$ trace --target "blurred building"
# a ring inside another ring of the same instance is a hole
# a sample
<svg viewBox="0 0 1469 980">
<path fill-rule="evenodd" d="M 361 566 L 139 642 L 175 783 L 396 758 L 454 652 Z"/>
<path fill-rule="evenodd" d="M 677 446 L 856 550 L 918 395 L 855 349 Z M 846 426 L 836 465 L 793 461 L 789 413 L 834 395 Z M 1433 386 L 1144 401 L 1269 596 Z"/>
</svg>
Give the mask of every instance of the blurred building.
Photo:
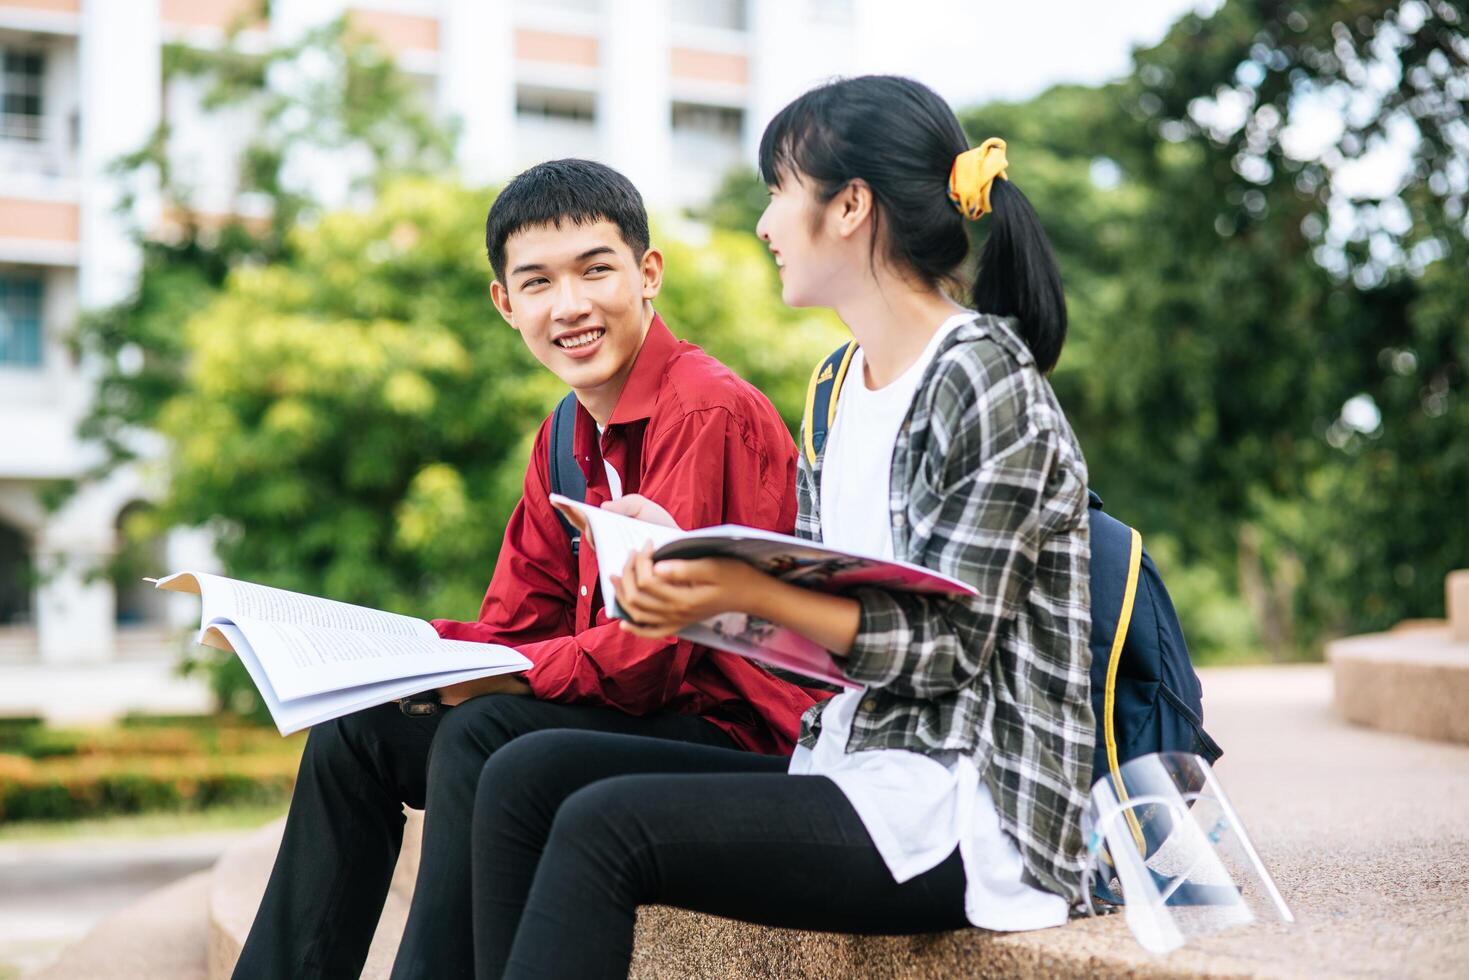
<svg viewBox="0 0 1469 980">
<path fill-rule="evenodd" d="M 147 466 L 133 467 L 68 497 L 59 509 L 46 503 L 55 487 L 83 476 L 97 458 L 75 434 L 93 392 L 88 369 L 64 344 L 78 313 L 118 302 L 133 288 L 140 258 L 117 206 L 122 191 L 108 169 L 119 156 L 138 150 L 166 118 L 176 167 L 196 188 L 194 204 L 205 216 L 240 211 L 233 166 L 250 118 L 204 113 L 197 82 L 162 79 L 162 50 L 169 42 L 218 47 L 233 23 L 260 8 L 259 0 L 0 0 L 0 664 L 82 662 L 165 656 L 169 611 L 136 577 L 136 568 L 199 567 L 210 560 L 204 535 L 175 533 L 119 564 L 120 526 L 150 498 Z M 752 161 L 762 124 L 783 104 L 819 78 L 853 72 L 862 4 L 841 0 L 273 0 L 269 21 L 250 23 L 241 40 L 262 50 L 343 15 L 390 51 L 441 116 L 459 121 L 459 169 L 469 181 L 496 181 L 547 157 L 587 156 L 609 162 L 632 177 L 656 209 L 703 199 L 730 167 Z M 329 203 L 347 201 L 341 161 L 302 160 L 301 176 Z M 144 193 L 135 206 L 145 225 L 164 219 Z M 126 567 L 129 576 L 106 573 L 109 566 Z"/>
</svg>

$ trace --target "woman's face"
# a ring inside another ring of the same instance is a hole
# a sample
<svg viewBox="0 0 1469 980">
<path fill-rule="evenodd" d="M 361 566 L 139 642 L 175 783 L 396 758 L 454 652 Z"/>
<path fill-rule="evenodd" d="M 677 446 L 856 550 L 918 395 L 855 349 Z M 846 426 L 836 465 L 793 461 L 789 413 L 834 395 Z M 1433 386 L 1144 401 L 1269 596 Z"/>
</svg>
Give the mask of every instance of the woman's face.
<svg viewBox="0 0 1469 980">
<path fill-rule="evenodd" d="M 840 295 L 841 280 L 846 270 L 848 240 L 829 229 L 831 204 L 822 204 L 816 198 L 813 184 L 788 171 L 781 184 L 770 188 L 771 199 L 757 225 L 756 234 L 766 242 L 776 260 L 782 282 L 782 298 L 787 305 L 793 307 L 833 306 Z"/>
</svg>

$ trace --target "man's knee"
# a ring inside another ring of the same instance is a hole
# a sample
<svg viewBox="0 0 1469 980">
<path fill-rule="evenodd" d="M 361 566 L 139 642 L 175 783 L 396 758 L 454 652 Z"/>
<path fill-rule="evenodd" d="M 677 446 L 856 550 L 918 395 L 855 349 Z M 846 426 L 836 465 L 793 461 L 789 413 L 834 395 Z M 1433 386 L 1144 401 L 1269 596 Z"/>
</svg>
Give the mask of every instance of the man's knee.
<svg viewBox="0 0 1469 980">
<path fill-rule="evenodd" d="M 315 725 L 310 729 L 303 755 L 302 770 L 318 764 L 334 771 L 346 766 L 359 765 L 375 756 L 368 748 L 381 738 L 380 730 L 383 726 L 383 712 L 379 707 L 356 712 Z"/>
<path fill-rule="evenodd" d="M 465 775 L 477 779 L 486 760 L 520 737 L 537 729 L 525 697 L 505 694 L 493 694 L 474 698 L 446 710 L 434 738 L 433 749 L 434 766 L 440 768 L 447 766 L 464 771 Z"/>
</svg>

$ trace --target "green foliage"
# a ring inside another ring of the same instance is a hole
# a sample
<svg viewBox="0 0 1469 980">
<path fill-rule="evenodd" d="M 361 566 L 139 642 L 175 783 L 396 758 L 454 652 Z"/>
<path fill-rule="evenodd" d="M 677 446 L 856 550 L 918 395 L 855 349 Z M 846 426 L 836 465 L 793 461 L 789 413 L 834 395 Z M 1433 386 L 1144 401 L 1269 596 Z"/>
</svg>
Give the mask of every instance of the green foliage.
<svg viewBox="0 0 1469 980">
<path fill-rule="evenodd" d="M 288 178 L 292 160 L 330 151 L 358 163 L 343 178 L 350 192 L 368 194 L 397 174 L 444 172 L 451 158 L 453 134 L 435 124 L 413 87 L 378 46 L 350 32 L 344 19 L 306 33 L 298 42 L 260 52 L 241 38 L 242 20 L 220 49 L 195 49 L 175 42 L 164 50 L 164 82 L 188 77 L 204 87 L 202 101 L 207 110 L 249 112 L 255 121 L 239 160 L 233 212 L 223 216 L 200 215 L 194 208 L 194 175 L 177 171 L 170 154 L 172 135 L 166 120 L 139 151 L 118 160 L 113 171 L 128 189 L 123 208 L 130 213 L 137 190 L 156 183 L 164 204 L 164 226 L 137 229 L 144 265 L 135 295 L 120 305 L 82 317 L 74 346 L 93 355 L 101 368 L 95 399 L 81 433 L 104 447 L 109 465 L 136 457 L 139 432 L 154 428 L 158 410 L 181 383 L 186 339 L 180 325 L 214 296 L 232 268 L 288 259 L 289 234 L 300 222 L 314 220 L 320 207 L 307 190 Z"/>
<path fill-rule="evenodd" d="M 1217 656 L 1204 609 L 1247 611 L 1253 639 L 1278 658 L 1315 649 L 1322 634 L 1375 628 L 1442 610 L 1442 576 L 1469 552 L 1469 528 L 1456 514 L 1469 473 L 1461 443 L 1466 350 L 1463 180 L 1466 152 L 1453 133 L 1464 126 L 1465 44 L 1460 8 L 1449 3 L 1273 3 L 1236 1 L 1209 17 L 1187 15 L 1156 48 L 1138 52 L 1132 76 L 1101 89 L 1058 88 L 1022 106 L 984 106 L 964 119 L 972 137 L 1001 133 L 1011 140 L 1012 174 L 1033 200 L 1057 247 L 1071 302 L 1072 339 L 1055 381 L 1087 451 L 1094 484 L 1119 516 L 1166 538 L 1179 576 L 1192 581 L 1205 568 L 1229 601 L 1207 603 L 1186 587 L 1178 605 L 1197 647 Z M 1333 174 L 1392 128 L 1418 132 L 1407 182 L 1372 199 L 1347 198 Z M 1293 157 L 1289 127 L 1315 107 L 1347 105 L 1345 127 L 1326 148 Z M 1360 432 L 1343 411 L 1351 399 L 1381 411 L 1382 425 Z"/>
<path fill-rule="evenodd" d="M 691 217 L 713 227 L 744 234 L 753 232 L 769 200 L 768 190 L 756 171 L 738 166 L 726 173 L 709 202 L 704 206 L 691 209 Z"/>
<path fill-rule="evenodd" d="M 0 822 L 72 820 L 110 815 L 165 811 L 194 811 L 226 806 L 267 806 L 283 804 L 289 797 L 305 736 L 282 739 L 273 731 L 212 718 L 208 726 L 154 723 L 146 726 L 93 729 L 51 729 L 36 725 L 17 728 L 0 746 Z"/>
</svg>

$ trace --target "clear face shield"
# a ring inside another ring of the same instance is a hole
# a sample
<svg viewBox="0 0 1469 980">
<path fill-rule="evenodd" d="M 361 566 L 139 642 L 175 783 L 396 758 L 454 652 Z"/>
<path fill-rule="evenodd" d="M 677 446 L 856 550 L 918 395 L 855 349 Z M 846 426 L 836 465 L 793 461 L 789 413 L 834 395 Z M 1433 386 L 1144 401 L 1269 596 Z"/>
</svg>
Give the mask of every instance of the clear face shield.
<svg viewBox="0 0 1469 980">
<path fill-rule="evenodd" d="M 1136 758 L 1094 783 L 1084 826 L 1089 857 L 1084 886 L 1089 911 L 1096 915 L 1093 899 L 1122 905 L 1128 926 L 1144 948 L 1161 955 L 1181 946 L 1194 937 L 1262 919 L 1295 920 L 1207 761 L 1186 753 L 1159 753 Z"/>
</svg>

